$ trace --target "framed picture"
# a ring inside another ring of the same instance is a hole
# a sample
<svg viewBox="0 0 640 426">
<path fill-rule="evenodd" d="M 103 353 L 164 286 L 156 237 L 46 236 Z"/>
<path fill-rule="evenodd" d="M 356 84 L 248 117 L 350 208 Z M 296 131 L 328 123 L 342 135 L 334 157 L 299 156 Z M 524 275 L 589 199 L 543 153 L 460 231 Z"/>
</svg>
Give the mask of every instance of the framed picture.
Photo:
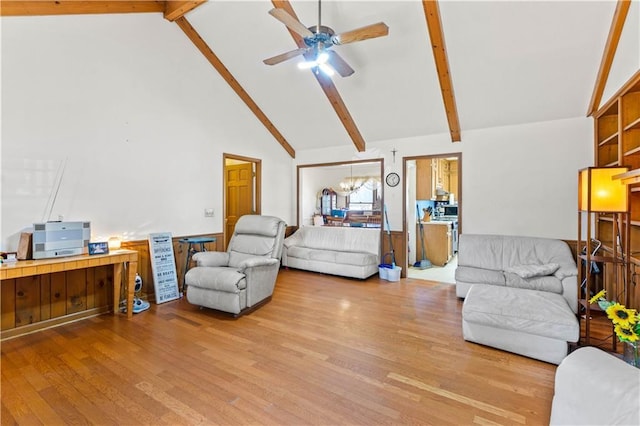
<svg viewBox="0 0 640 426">
<path fill-rule="evenodd" d="M 95 242 L 93 243 L 88 243 L 88 249 L 89 255 L 107 254 L 109 253 L 108 242 Z"/>
</svg>

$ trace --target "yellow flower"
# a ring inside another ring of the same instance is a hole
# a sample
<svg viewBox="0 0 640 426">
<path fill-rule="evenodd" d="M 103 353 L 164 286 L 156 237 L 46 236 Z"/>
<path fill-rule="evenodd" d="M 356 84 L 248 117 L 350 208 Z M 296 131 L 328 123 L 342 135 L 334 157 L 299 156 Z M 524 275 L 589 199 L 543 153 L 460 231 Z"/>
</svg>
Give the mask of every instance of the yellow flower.
<svg viewBox="0 0 640 426">
<path fill-rule="evenodd" d="M 621 341 L 625 341 L 632 342 L 638 341 L 639 337 L 637 333 L 631 328 L 627 328 L 622 326 L 623 325 L 616 325 L 614 329 L 617 336 L 618 336 Z"/>
<path fill-rule="evenodd" d="M 589 304 L 592 304 L 598 301 L 599 299 L 604 298 L 605 294 L 606 296 L 606 292 L 604 289 L 600 291 L 590 299 L 589 300 Z"/>
<path fill-rule="evenodd" d="M 609 319 L 611 319 L 614 324 L 630 329 L 637 321 L 637 313 L 635 309 L 629 309 L 625 308 L 625 306 L 618 303 L 614 303 L 613 305 L 609 306 L 606 310 L 607 315 Z"/>
</svg>

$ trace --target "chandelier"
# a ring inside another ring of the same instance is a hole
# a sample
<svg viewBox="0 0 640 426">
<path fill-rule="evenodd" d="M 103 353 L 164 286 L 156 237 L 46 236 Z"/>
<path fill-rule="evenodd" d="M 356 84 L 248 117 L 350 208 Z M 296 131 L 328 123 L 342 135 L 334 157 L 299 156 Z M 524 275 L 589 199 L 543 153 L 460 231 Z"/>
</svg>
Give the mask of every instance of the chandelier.
<svg viewBox="0 0 640 426">
<path fill-rule="evenodd" d="M 346 177 L 338 184 L 339 188 L 338 192 L 342 195 L 346 196 L 351 194 L 359 190 L 365 183 L 367 179 L 363 177 L 353 176 L 353 168 L 351 165 L 351 171 L 350 176 Z"/>
</svg>

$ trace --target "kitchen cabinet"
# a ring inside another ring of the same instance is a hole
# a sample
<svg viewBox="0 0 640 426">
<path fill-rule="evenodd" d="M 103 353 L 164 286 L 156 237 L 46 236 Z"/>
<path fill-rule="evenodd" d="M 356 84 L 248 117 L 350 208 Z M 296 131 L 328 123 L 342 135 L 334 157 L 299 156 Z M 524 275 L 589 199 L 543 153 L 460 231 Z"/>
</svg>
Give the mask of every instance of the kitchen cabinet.
<svg viewBox="0 0 640 426">
<path fill-rule="evenodd" d="M 416 162 L 416 200 L 431 200 L 433 192 L 432 171 L 432 159 L 418 159 Z"/>
<path fill-rule="evenodd" d="M 449 185 L 450 181 L 449 176 L 449 161 L 445 159 L 437 159 L 437 178 L 436 187 L 439 187 L 445 191 L 449 192 Z"/>
<path fill-rule="evenodd" d="M 426 258 L 435 266 L 445 266 L 453 256 L 453 245 L 452 224 L 448 221 L 431 221 L 429 222 L 423 222 L 424 236 L 424 242 L 426 254 Z M 420 239 L 420 226 L 416 224 L 416 233 L 417 237 L 416 250 L 416 260 L 423 260 L 422 249 L 422 245 Z"/>
<path fill-rule="evenodd" d="M 458 187 L 458 160 L 449 160 L 442 158 L 435 158 L 433 159 L 420 159 L 416 160 L 416 200 L 423 200 L 436 199 L 436 189 L 440 189 L 450 193 L 454 193 L 457 197 Z"/>
<path fill-rule="evenodd" d="M 454 194 L 457 200 L 459 195 L 458 192 L 458 161 L 456 160 L 454 161 L 449 161 L 449 186 L 448 191 Z"/>
</svg>

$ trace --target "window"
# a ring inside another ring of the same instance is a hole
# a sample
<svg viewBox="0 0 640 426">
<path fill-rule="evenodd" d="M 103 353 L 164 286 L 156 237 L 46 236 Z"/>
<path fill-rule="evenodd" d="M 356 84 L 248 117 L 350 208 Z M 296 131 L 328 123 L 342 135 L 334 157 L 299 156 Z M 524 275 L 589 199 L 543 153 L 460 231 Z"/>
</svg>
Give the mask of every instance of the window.
<svg viewBox="0 0 640 426">
<path fill-rule="evenodd" d="M 378 193 L 379 191 L 379 183 L 373 179 L 369 179 L 366 183 L 362 185 L 359 189 L 352 193 L 348 196 L 347 205 L 348 209 L 357 211 L 378 210 L 380 207 L 380 201 Z"/>
</svg>

